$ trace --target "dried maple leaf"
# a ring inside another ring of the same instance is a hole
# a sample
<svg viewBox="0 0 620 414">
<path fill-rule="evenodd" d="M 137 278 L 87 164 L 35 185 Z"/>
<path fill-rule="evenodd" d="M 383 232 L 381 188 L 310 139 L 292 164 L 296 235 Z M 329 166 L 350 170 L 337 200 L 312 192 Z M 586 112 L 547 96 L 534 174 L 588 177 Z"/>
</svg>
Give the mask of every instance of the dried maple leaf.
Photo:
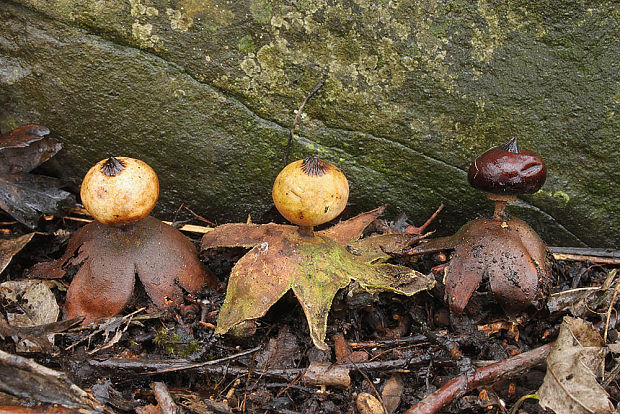
<svg viewBox="0 0 620 414">
<path fill-rule="evenodd" d="M 223 334 L 245 321 L 259 318 L 290 289 L 295 293 L 306 315 L 312 340 L 317 348 L 324 350 L 329 349 L 324 341 L 329 309 L 338 290 L 345 287 L 353 280 L 369 291 L 390 291 L 406 295 L 411 295 L 434 286 L 433 279 L 407 267 L 385 263 L 389 256 L 383 250 L 395 250 L 396 245 L 402 248 L 417 240 L 418 236 L 398 234 L 377 236 L 358 241 L 364 229 L 384 211 L 384 206 L 310 235 L 305 234 L 296 226 L 270 223 L 262 225 L 237 223 L 218 226 L 202 238 L 202 248 L 207 249 L 219 247 L 244 247 L 252 249 L 236 263 L 231 272 L 225 301 L 218 316 L 216 333 Z"/>
</svg>

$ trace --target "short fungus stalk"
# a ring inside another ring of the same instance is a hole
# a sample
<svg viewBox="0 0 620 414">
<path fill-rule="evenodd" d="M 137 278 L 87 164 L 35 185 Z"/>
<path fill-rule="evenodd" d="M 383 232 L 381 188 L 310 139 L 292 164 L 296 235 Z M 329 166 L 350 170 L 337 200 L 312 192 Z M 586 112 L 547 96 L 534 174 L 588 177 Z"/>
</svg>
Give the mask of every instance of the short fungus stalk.
<svg viewBox="0 0 620 414">
<path fill-rule="evenodd" d="M 81 196 L 83 204 L 96 221 L 81 228 L 70 241 L 65 254 L 58 260 L 37 265 L 31 271 L 33 276 L 47 278 L 61 278 L 71 266 L 80 266 L 67 292 L 64 309 L 64 318 L 69 319 L 79 316 L 85 316 L 84 324 L 102 317 L 112 316 L 121 312 L 132 298 L 137 277 L 149 297 L 158 309 L 183 303 L 183 291 L 195 293 L 205 286 L 215 287 L 216 280 L 212 273 L 203 266 L 192 243 L 179 231 L 149 215 L 156 203 L 159 192 L 159 182 L 156 174 L 149 165 L 140 160 L 124 157 L 110 157 L 99 162 L 88 171 L 82 183 Z"/>
<path fill-rule="evenodd" d="M 278 174 L 273 186 L 272 195 L 275 206 L 286 219 L 300 227 L 300 233 L 309 236 L 314 235 L 314 226 L 326 223 L 337 217 L 345 209 L 350 189 L 346 176 L 336 167 L 332 164 L 323 160 L 316 156 L 312 156 L 305 159 L 296 161 L 289 164 Z"/>
</svg>

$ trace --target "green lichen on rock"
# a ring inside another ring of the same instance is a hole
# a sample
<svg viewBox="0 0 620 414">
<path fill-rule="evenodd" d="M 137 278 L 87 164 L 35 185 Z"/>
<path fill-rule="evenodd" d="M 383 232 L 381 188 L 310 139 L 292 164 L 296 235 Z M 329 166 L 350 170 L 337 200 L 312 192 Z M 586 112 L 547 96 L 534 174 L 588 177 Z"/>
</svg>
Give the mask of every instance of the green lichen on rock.
<svg viewBox="0 0 620 414">
<path fill-rule="evenodd" d="M 617 159 L 618 139 L 618 43 L 612 34 L 618 33 L 619 7 L 611 2 L 585 4 L 555 0 L 545 3 L 490 0 L 471 2 L 457 0 L 389 1 L 352 0 L 340 2 L 255 0 L 231 3 L 220 0 L 143 0 L 95 2 L 84 0 L 18 0 L 1 5 L 0 99 L 9 103 L 0 118 L 44 123 L 64 139 L 67 151 L 83 170 L 100 156 L 91 153 L 113 143 L 117 149 L 151 160 L 173 193 L 163 193 L 164 211 L 183 201 L 216 219 L 239 219 L 249 213 L 258 218 L 270 209 L 269 188 L 279 168 L 289 130 L 298 106 L 321 78 L 326 83 L 306 107 L 291 157 L 302 157 L 316 150 L 350 176 L 352 201 L 360 209 L 387 202 L 419 223 L 443 201 L 447 206 L 440 226 L 448 233 L 491 207 L 485 199 L 467 186 L 464 171 L 472 158 L 515 135 L 525 148 L 541 153 L 548 163 L 549 177 L 543 192 L 525 198 L 510 210 L 528 220 L 551 243 L 616 246 L 620 240 L 619 176 Z M 167 155 L 183 159 L 184 180 Z M 76 120 L 98 133 L 88 138 Z M 30 41 L 16 34 L 21 30 L 28 32 Z"/>
</svg>

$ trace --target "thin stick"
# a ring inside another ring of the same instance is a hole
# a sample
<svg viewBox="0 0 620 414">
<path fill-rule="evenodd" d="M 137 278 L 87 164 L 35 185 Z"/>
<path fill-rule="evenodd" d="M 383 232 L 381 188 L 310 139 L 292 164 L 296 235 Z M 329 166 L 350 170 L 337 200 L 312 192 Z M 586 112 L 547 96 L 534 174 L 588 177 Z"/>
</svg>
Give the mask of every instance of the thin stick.
<svg viewBox="0 0 620 414">
<path fill-rule="evenodd" d="M 186 206 L 183 206 L 183 208 L 192 214 L 195 218 L 208 224 L 211 226 L 216 226 L 216 224 L 199 215 L 192 210 Z"/>
<path fill-rule="evenodd" d="M 620 277 L 616 283 L 616 284 L 610 303 L 609 307 L 607 311 L 605 328 L 603 340 L 604 343 L 607 344 L 607 338 L 610 321 L 611 314 L 616 297 L 618 293 L 618 291 L 620 287 Z M 614 276 L 617 271 L 616 269 L 615 269 L 611 271 L 614 272 Z"/>
<path fill-rule="evenodd" d="M 441 203 L 439 207 L 436 210 L 426 221 L 423 225 L 419 227 L 415 227 L 412 225 L 408 227 L 405 231 L 406 234 L 414 234 L 421 235 L 425 230 L 435 219 L 438 215 L 443 209 L 445 204 Z"/>
<path fill-rule="evenodd" d="M 436 391 L 427 396 L 424 400 L 407 410 L 404 414 L 430 414 L 438 412 L 445 406 L 452 402 L 456 398 L 470 391 L 475 388 L 518 375 L 544 362 L 551 350 L 553 344 L 551 343 L 532 350 L 478 369 L 472 373 L 462 375 L 449 381 Z"/>
<path fill-rule="evenodd" d="M 244 367 L 212 366 L 241 355 L 237 354 L 228 357 L 202 363 L 198 366 L 188 367 L 187 361 L 171 360 L 142 360 L 122 358 L 114 358 L 103 360 L 92 359 L 87 362 L 93 367 L 111 369 L 115 371 L 122 370 L 144 371 L 149 370 L 146 374 L 155 374 L 163 372 L 170 372 L 176 368 L 183 369 L 196 368 L 199 373 L 213 373 L 223 375 L 247 375 L 249 371 L 253 375 L 283 378 L 291 380 L 308 368 L 273 369 L 265 370 L 251 370 Z M 427 354 L 409 359 L 400 359 L 384 361 L 377 361 L 353 364 L 340 364 L 339 366 L 350 368 L 356 368 L 370 370 L 393 370 L 408 367 L 415 367 L 426 366 L 431 358 Z M 454 360 L 435 360 L 434 364 L 440 366 L 455 366 Z M 254 352 L 256 348 L 242 352 L 242 354 Z"/>
<path fill-rule="evenodd" d="M 620 258 L 613 258 L 596 256 L 582 255 L 573 254 L 553 253 L 554 259 L 560 261 L 572 261 L 583 262 L 588 261 L 594 263 L 601 264 L 616 265 L 620 264 Z"/>
<path fill-rule="evenodd" d="M 145 374 L 157 374 L 178 371 L 182 370 L 193 369 L 207 366 L 212 365 L 216 365 L 222 362 L 234 359 L 259 351 L 262 347 L 258 346 L 251 349 L 219 359 L 197 363 L 178 366 L 160 369 L 153 371 L 148 372 Z"/>
<path fill-rule="evenodd" d="M 203 234 L 207 233 L 214 229 L 211 227 L 200 226 L 198 225 L 186 224 L 178 228 L 178 230 L 187 232 Z M 93 219 L 87 219 L 78 217 L 66 216 L 62 219 L 87 223 L 94 221 Z M 172 225 L 173 223 L 169 221 L 163 221 L 164 224 Z"/>
<path fill-rule="evenodd" d="M 302 103 L 298 110 L 291 129 L 289 135 L 289 137 L 285 151 L 284 158 L 284 165 L 287 165 L 293 138 L 294 138 L 294 133 L 304 107 L 307 103 L 316 93 L 323 85 L 326 79 L 321 79 L 312 90 L 306 97 Z"/>
<path fill-rule="evenodd" d="M 620 258 L 620 250 L 616 250 L 608 248 L 601 248 L 579 247 L 550 246 L 549 248 L 552 253 L 565 254 L 569 254 L 601 257 Z"/>
<path fill-rule="evenodd" d="M 360 369 L 354 362 L 352 362 L 358 372 L 364 377 L 367 382 L 367 383 L 373 391 L 375 395 L 375 396 L 380 403 L 383 409 L 384 413 L 384 414 L 388 414 L 388 411 L 383 400 L 381 393 L 378 392 L 372 381 L 365 372 Z"/>
<path fill-rule="evenodd" d="M 154 382 L 150 384 L 150 387 L 153 391 L 156 400 L 160 409 L 163 414 L 177 414 L 179 410 L 176 404 L 170 394 L 166 385 L 162 382 Z"/>
</svg>

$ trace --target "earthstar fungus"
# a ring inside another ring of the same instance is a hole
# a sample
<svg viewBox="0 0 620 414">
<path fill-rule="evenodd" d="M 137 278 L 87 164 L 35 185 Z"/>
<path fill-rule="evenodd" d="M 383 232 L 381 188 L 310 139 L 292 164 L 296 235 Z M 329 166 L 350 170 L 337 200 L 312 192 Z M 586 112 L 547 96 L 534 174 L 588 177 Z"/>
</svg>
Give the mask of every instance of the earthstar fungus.
<svg viewBox="0 0 620 414">
<path fill-rule="evenodd" d="M 386 206 L 362 214 L 326 229 L 315 232 L 313 227 L 334 219 L 345 208 L 349 191 L 347 180 L 343 173 L 333 165 L 316 157 L 290 163 L 276 178 L 273 189 L 274 202 L 282 215 L 297 225 L 232 223 L 219 226 L 203 236 L 202 249 L 222 247 L 245 247 L 251 249 L 234 265 L 229 279 L 225 301 L 218 315 L 216 333 L 222 334 L 264 315 L 289 289 L 294 292 L 304 311 L 309 327 L 310 335 L 316 347 L 323 350 L 328 349 L 325 340 L 328 313 L 336 293 L 354 280 L 366 291 L 389 291 L 409 295 L 432 288 L 435 280 L 407 267 L 386 263 L 389 258 L 385 251 L 401 249 L 418 240 L 419 236 L 400 234 L 388 234 L 360 239 L 365 228 L 381 215 Z"/>
<path fill-rule="evenodd" d="M 546 168 L 541 157 L 533 152 L 519 150 L 516 137 L 503 145 L 491 148 L 471 163 L 468 174 L 468 180 L 473 187 L 486 191 L 495 204 L 494 214 L 489 218 L 483 217 L 467 223 L 455 235 L 431 240 L 414 248 L 410 252 L 414 254 L 428 253 L 448 249 L 455 249 L 444 279 L 446 299 L 452 312 L 458 315 L 462 313 L 474 292 L 486 277 L 496 300 L 508 314 L 516 314 L 531 307 L 538 308 L 544 306 L 552 280 L 548 249 L 538 235 L 522 220 L 508 216 L 504 209 L 508 202 L 516 200 L 516 194 L 532 193 L 540 189 L 546 178 Z"/>
<path fill-rule="evenodd" d="M 61 278 L 72 267 L 79 267 L 67 292 L 63 313 L 65 320 L 84 315 L 86 323 L 98 318 L 112 316 L 121 312 L 132 299 L 137 276 L 155 307 L 162 308 L 183 303 L 183 291 L 195 293 L 204 286 L 214 287 L 216 283 L 215 277 L 203 266 L 191 241 L 177 230 L 149 215 L 157 200 L 159 189 L 157 176 L 150 166 L 142 161 L 125 157 L 111 157 L 97 163 L 86 175 L 82 183 L 81 196 L 84 206 L 96 220 L 80 229 L 70 241 L 64 255 L 58 260 L 33 266 L 31 276 L 42 278 Z"/>
</svg>

